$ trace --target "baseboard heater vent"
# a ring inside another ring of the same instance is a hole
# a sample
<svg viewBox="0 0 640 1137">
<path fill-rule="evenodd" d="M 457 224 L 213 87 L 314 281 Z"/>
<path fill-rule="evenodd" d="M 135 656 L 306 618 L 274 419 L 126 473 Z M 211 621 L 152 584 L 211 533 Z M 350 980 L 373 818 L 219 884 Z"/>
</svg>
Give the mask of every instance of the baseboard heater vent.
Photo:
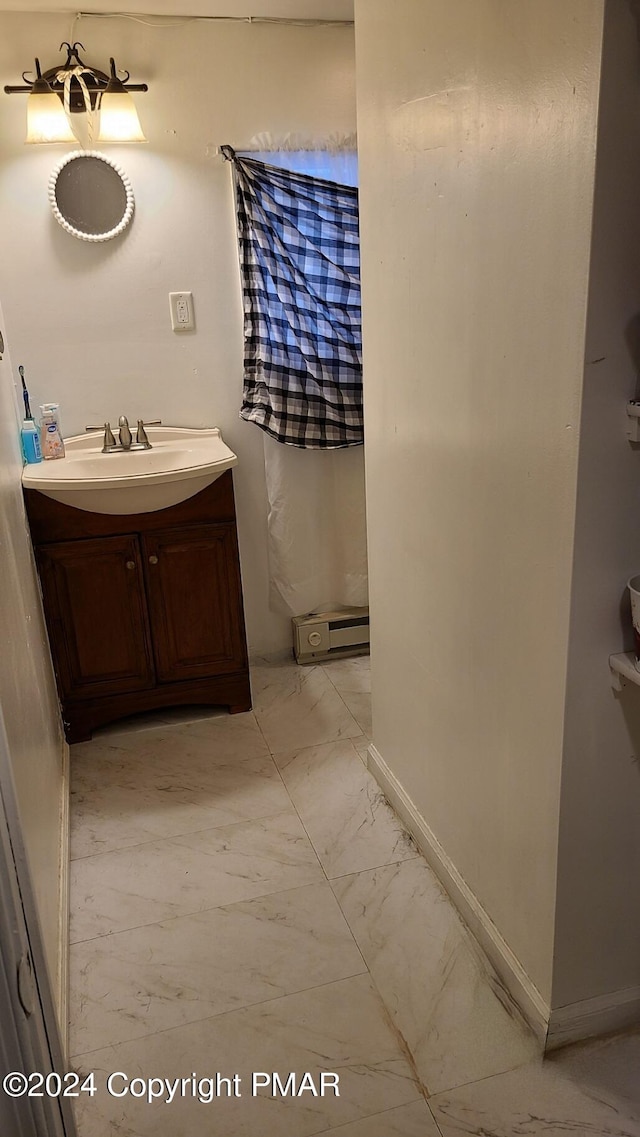
<svg viewBox="0 0 640 1137">
<path fill-rule="evenodd" d="M 342 656 L 365 654 L 369 652 L 369 607 L 358 607 L 346 610 L 313 613 L 293 618 L 294 653 L 297 662 L 302 664 L 316 662 Z"/>
</svg>

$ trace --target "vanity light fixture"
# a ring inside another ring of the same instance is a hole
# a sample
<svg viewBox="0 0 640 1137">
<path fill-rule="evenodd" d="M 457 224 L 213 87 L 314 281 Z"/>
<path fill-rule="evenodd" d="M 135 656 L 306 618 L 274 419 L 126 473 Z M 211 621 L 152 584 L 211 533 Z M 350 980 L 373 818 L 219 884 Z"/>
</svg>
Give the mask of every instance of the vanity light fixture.
<svg viewBox="0 0 640 1137">
<path fill-rule="evenodd" d="M 110 59 L 111 72 L 107 86 L 100 98 L 100 114 L 98 142 L 146 142 L 133 99 L 123 82 L 117 77 L 114 60 Z"/>
<path fill-rule="evenodd" d="M 79 42 L 62 42 L 61 49 L 67 48 L 67 59 L 63 65 L 54 67 L 42 73 L 39 60 L 35 59 L 35 77 L 24 71 L 22 77 L 25 85 L 3 87 L 6 94 L 27 93 L 27 143 L 73 142 L 77 140 L 71 126 L 71 115 L 84 112 L 88 117 L 90 142 L 94 133 L 93 118 L 96 112 L 100 112 L 100 122 L 96 142 L 146 142 L 130 91 L 148 91 L 148 84 L 130 84 L 128 72 L 123 72 L 122 80 L 117 74 L 114 59 L 110 58 L 110 75 L 88 65 L 79 57 L 78 50 L 85 47 Z"/>
<path fill-rule="evenodd" d="M 76 140 L 62 104 L 47 80 L 41 74 L 39 62 L 36 58 L 36 77 L 27 100 L 27 130 L 26 143 L 75 142 Z"/>
</svg>

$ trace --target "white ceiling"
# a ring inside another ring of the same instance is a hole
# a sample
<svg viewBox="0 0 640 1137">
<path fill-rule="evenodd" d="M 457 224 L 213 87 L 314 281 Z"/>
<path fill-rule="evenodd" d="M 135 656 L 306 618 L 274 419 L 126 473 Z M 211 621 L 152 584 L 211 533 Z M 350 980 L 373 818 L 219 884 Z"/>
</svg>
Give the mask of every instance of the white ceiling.
<svg viewBox="0 0 640 1137">
<path fill-rule="evenodd" d="M 193 15 L 243 18 L 248 16 L 293 19 L 304 19 L 353 20 L 353 0 L 82 0 L 75 3 L 71 0 L 0 0 L 0 9 L 5 11 L 58 12 L 130 12 L 161 15 Z"/>
</svg>

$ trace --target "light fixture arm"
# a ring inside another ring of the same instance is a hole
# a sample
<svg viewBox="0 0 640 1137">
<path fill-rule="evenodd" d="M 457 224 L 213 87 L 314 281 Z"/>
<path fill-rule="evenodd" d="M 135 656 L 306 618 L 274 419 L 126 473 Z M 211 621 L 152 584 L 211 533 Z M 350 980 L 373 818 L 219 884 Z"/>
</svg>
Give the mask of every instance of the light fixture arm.
<svg viewBox="0 0 640 1137">
<path fill-rule="evenodd" d="M 123 86 L 127 86 L 131 74 L 127 71 L 121 71 L 119 76 L 116 69 L 114 57 L 110 57 L 110 78 L 118 79 L 122 82 Z M 128 89 L 137 89 L 134 85 L 130 85 Z M 120 77 L 124 75 L 124 79 Z"/>
</svg>

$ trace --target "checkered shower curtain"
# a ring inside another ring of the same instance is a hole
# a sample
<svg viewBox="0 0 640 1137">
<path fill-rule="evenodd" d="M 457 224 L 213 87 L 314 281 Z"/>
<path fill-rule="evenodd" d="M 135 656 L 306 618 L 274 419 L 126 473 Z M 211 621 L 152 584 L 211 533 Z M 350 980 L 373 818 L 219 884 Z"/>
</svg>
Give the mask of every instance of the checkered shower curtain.
<svg viewBox="0 0 640 1137">
<path fill-rule="evenodd" d="M 358 206 L 357 189 L 271 166 L 235 154 L 228 146 L 222 152 L 234 163 L 239 247 L 243 290 L 245 350 L 242 418 L 255 423 L 279 442 L 300 448 L 329 449 L 362 444 L 363 435 Z"/>
</svg>

